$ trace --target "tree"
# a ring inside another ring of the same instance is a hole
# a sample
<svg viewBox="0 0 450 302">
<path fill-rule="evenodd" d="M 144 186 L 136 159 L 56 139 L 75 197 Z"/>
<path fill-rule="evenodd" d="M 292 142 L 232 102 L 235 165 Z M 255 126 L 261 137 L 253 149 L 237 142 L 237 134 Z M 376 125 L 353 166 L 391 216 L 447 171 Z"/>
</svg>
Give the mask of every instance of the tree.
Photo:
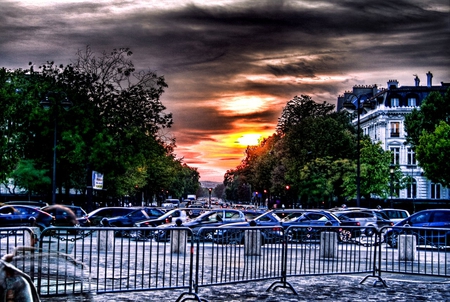
<svg viewBox="0 0 450 302">
<path fill-rule="evenodd" d="M 432 133 L 427 133 L 425 130 L 419 139 L 419 143 L 416 147 L 417 158 L 425 172 L 427 177 L 435 183 L 439 183 L 447 187 L 450 187 L 450 161 L 448 160 L 450 157 L 450 125 L 442 120 Z"/>
<path fill-rule="evenodd" d="M 287 104 L 284 108 L 281 116 L 278 121 L 277 128 L 277 133 L 282 135 L 288 132 L 292 126 L 297 126 L 302 123 L 303 119 L 308 118 L 328 115 L 330 113 L 334 110 L 334 105 L 324 102 L 321 104 L 314 102 L 311 97 L 305 95 L 301 95 L 301 97 L 296 96 L 291 100 Z"/>
<path fill-rule="evenodd" d="M 43 136 L 46 132 L 43 127 L 43 119 L 46 118 L 45 112 L 38 106 L 41 99 L 40 89 L 45 89 L 51 85 L 51 81 L 44 77 L 37 75 L 31 70 L 8 70 L 2 67 L 0 70 L 0 101 L 2 105 L 2 109 L 0 112 L 0 181 L 8 188 L 9 179 L 16 178 L 13 182 L 16 186 L 20 184 L 21 188 L 30 194 L 33 192 L 42 191 L 42 187 L 49 186 L 48 178 L 44 177 L 38 177 L 43 173 L 49 173 L 51 160 L 50 156 L 45 159 L 49 160 L 42 160 L 41 154 L 47 150 L 51 153 L 50 144 L 44 147 L 41 146 Z M 17 194 L 17 190 L 12 190 L 11 194 Z M 26 177 L 25 173 L 29 174 L 30 178 Z"/>
<path fill-rule="evenodd" d="M 45 175 L 48 172 L 45 170 L 40 170 L 36 169 L 33 160 L 23 159 L 19 161 L 17 168 L 9 175 L 13 181 L 13 188 L 21 188 L 26 190 L 30 199 L 32 193 L 41 193 L 45 192 L 45 187 L 51 183 L 51 179 Z M 13 189 L 10 193 L 16 193 Z"/>
<path fill-rule="evenodd" d="M 423 101 L 419 110 L 415 109 L 410 114 L 405 117 L 406 142 L 410 144 L 412 148 L 416 153 L 419 164 L 423 169 L 427 178 L 436 183 L 440 183 L 445 186 L 450 186 L 450 176 L 448 166 L 448 159 L 450 152 L 448 145 L 449 137 L 447 129 L 450 119 L 450 89 L 443 95 L 435 91 L 430 93 Z"/>
<path fill-rule="evenodd" d="M 369 137 L 365 136 L 361 139 L 360 180 L 360 195 L 369 201 L 374 196 L 378 196 L 384 199 L 388 197 L 390 192 L 390 173 L 391 151 L 384 151 L 381 145 L 381 142 L 372 143 Z M 355 178 L 356 164 L 354 160 L 352 163 L 353 169 L 347 171 L 343 176 L 343 185 L 345 197 L 354 198 L 356 195 L 356 185 Z M 403 175 L 397 166 L 395 179 L 398 186 L 403 186 L 404 182 Z"/>
<path fill-rule="evenodd" d="M 199 178 L 198 172 L 186 166 L 174 156 L 175 139 L 169 139 L 162 133 L 173 124 L 172 113 L 165 113 L 165 107 L 159 99 L 167 86 L 164 79 L 151 71 L 136 71 L 130 58 L 133 53 L 128 49 L 116 49 L 109 53 L 103 53 L 99 58 L 87 47 L 85 52 L 80 51 L 74 64 L 56 66 L 52 61 L 36 68 L 30 62 L 30 68 L 26 70 L 0 70 L 0 98 L 5 109 L 0 115 L 0 129 L 2 136 L 0 147 L 2 153 L 0 169 L 2 181 L 6 181 L 22 160 L 32 160 L 33 165 L 27 165 L 28 169 L 34 168 L 36 173 L 45 171 L 48 176 L 52 168 L 53 128 L 57 125 L 57 186 L 60 192 L 65 188 L 66 195 L 73 187 L 80 192 L 86 192 L 91 180 L 91 171 L 95 170 L 105 175 L 104 189 L 110 197 L 117 197 L 143 192 L 149 197 L 155 195 L 163 189 L 168 190 L 172 185 L 174 193 L 181 196 L 186 188 L 195 189 Z M 69 111 L 59 110 L 54 106 L 47 113 L 39 104 L 41 100 L 47 98 L 51 95 L 64 95 L 73 105 Z M 22 185 L 32 184 L 22 180 Z M 50 188 L 49 184 L 45 183 L 48 192 Z"/>
</svg>

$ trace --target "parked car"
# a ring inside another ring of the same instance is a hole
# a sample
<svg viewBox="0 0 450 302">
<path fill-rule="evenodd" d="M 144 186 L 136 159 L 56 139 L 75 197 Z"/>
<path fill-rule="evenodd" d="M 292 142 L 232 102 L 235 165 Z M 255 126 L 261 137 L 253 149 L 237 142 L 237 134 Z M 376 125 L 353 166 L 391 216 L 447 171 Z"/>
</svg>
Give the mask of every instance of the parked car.
<svg viewBox="0 0 450 302">
<path fill-rule="evenodd" d="M 411 234 L 416 236 L 418 245 L 429 245 L 441 248 L 450 246 L 450 209 L 431 209 L 429 210 L 425 210 L 418 212 L 399 222 L 386 232 L 385 237 L 386 243 L 391 247 L 396 248 L 398 244 L 398 236 L 402 234 Z M 437 230 L 435 229 L 431 230 L 428 228 L 439 228 L 444 230 Z"/>
<path fill-rule="evenodd" d="M 25 226 L 38 226 L 41 230 L 51 226 L 54 221 L 54 217 L 46 212 L 41 211 L 38 207 L 22 205 L 8 205 L 0 207 L 0 226 L 4 227 Z"/>
<path fill-rule="evenodd" d="M 380 229 L 384 227 L 391 226 L 395 225 L 394 224 L 394 222 L 383 212 L 374 210 L 372 211 L 377 217 L 377 228 Z"/>
<path fill-rule="evenodd" d="M 125 227 L 130 227 L 141 221 L 155 219 L 165 214 L 163 211 L 157 208 L 149 207 L 143 207 L 141 208 L 135 209 L 131 212 L 121 216 L 112 217 L 110 218 L 106 218 L 107 224 L 108 226 Z"/>
<path fill-rule="evenodd" d="M 48 213 L 54 217 L 54 221 L 53 225 L 56 226 L 71 226 L 71 227 L 79 225 L 79 223 L 77 219 L 77 217 L 73 210 L 67 206 L 57 204 L 59 205 L 52 205 L 41 208 L 41 210 L 47 213 Z M 88 215 L 85 212 L 84 215 Z"/>
<path fill-rule="evenodd" d="M 335 232 L 338 232 L 339 240 L 345 242 L 350 240 L 351 238 L 359 236 L 359 228 L 342 228 L 345 227 L 358 227 L 360 223 L 350 219 L 342 221 L 330 212 L 321 210 L 301 210 L 301 212 L 291 211 L 289 216 L 286 211 L 281 220 L 278 210 L 272 210 L 257 217 L 252 221 L 237 223 L 227 224 L 218 228 L 214 234 L 214 242 L 221 244 L 243 244 L 245 240 L 245 231 L 247 227 L 254 226 L 260 227 L 262 243 L 274 243 L 284 240 L 284 233 L 286 232 L 286 239 L 290 242 L 300 242 L 316 238 L 324 228 L 313 228 L 320 226 L 336 226 Z"/>
<path fill-rule="evenodd" d="M 205 240 L 212 240 L 214 231 L 213 230 L 209 230 L 205 232 L 199 233 L 200 228 L 205 227 L 218 227 L 225 224 L 237 222 L 245 222 L 245 216 L 243 212 L 239 210 L 224 208 L 215 208 L 210 210 L 194 219 L 181 224 L 182 227 L 187 227 L 191 229 L 195 237 L 199 237 Z M 170 233 L 169 228 L 176 226 L 175 223 L 161 225 L 160 228 L 155 235 L 155 241 L 168 241 L 170 238 Z"/>
<path fill-rule="evenodd" d="M 189 210 L 188 208 L 184 208 L 180 209 L 174 209 L 167 212 L 157 218 L 153 219 L 145 220 L 135 223 L 134 226 L 139 228 L 146 227 L 155 227 L 159 226 L 163 224 L 169 224 L 179 219 L 183 222 L 185 222 L 189 219 L 191 219 L 189 215 L 188 216 Z M 154 238 L 154 230 L 146 231 L 142 230 L 131 231 L 130 236 L 134 238 L 143 240 L 150 239 Z"/>
<path fill-rule="evenodd" d="M 265 211 L 260 210 L 256 209 L 253 209 L 249 210 L 241 210 L 244 214 L 245 217 L 247 221 L 249 221 L 253 220 L 258 217 L 265 213 Z"/>
<path fill-rule="evenodd" d="M 45 202 L 41 201 L 30 201 L 24 200 L 26 201 L 9 201 L 4 203 L 4 205 L 25 205 L 34 207 L 38 207 L 40 208 L 49 205 Z"/>
<path fill-rule="evenodd" d="M 280 242 L 283 237 L 281 222 L 281 218 L 273 210 L 261 214 L 261 215 L 251 220 L 232 223 L 221 226 L 213 233 L 213 242 L 220 244 L 243 244 L 245 240 L 245 233 L 246 227 L 254 226 L 259 227 L 274 227 L 272 228 L 265 228 L 261 229 L 261 237 L 262 243 L 275 242 Z"/>
<path fill-rule="evenodd" d="M 125 215 L 137 209 L 138 208 L 130 207 L 103 207 L 95 210 L 89 213 L 88 212 L 87 218 L 90 222 L 91 226 L 100 226 L 103 218 L 108 218 L 120 216 Z"/>
<path fill-rule="evenodd" d="M 338 218 L 342 215 L 344 215 L 350 219 L 359 222 L 360 226 L 365 227 L 361 231 L 367 236 L 372 236 L 378 227 L 377 223 L 378 221 L 377 215 L 373 211 L 367 210 L 346 210 L 342 211 L 335 211 L 332 213 L 338 217 Z"/>
<path fill-rule="evenodd" d="M 290 220 L 296 217 L 300 216 L 306 211 L 308 210 L 304 209 L 278 209 L 278 208 L 273 210 L 275 214 L 284 220 Z"/>
<path fill-rule="evenodd" d="M 294 218 L 290 220 L 284 221 L 281 224 L 287 232 L 287 236 L 289 241 L 300 242 L 317 239 L 319 234 L 324 228 L 316 228 L 314 227 L 331 226 L 340 227 L 341 223 L 339 219 L 332 213 L 328 211 L 322 210 L 312 210 L 310 211 L 306 211 L 300 216 Z M 341 230 L 338 227 L 337 230 Z M 300 227 L 302 228 L 295 228 Z"/>
<path fill-rule="evenodd" d="M 389 209 L 391 208 L 383 209 L 381 208 L 374 211 L 383 213 L 395 224 L 409 217 L 411 215 L 410 214 L 407 210 L 399 209 Z"/>
</svg>

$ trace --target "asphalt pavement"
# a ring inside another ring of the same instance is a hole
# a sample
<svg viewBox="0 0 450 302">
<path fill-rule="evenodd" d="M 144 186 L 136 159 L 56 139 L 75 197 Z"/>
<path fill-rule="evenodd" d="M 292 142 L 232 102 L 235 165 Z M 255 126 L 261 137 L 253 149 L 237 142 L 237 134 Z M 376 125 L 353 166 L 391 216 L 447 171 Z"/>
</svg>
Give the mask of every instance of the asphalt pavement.
<svg viewBox="0 0 450 302">
<path fill-rule="evenodd" d="M 275 291 L 266 291 L 275 281 L 260 281 L 199 288 L 198 296 L 204 301 L 217 302 L 247 302 L 254 301 L 269 302 L 320 301 L 344 301 L 348 302 L 361 301 L 403 301 L 407 302 L 418 301 L 443 301 L 450 302 L 450 278 L 442 278 L 396 275 L 384 275 L 383 279 L 388 287 L 384 286 L 377 278 L 369 277 L 362 285 L 360 283 L 366 275 L 328 275 L 326 276 L 309 276 L 288 278 L 288 281 L 296 291 L 297 295 L 290 290 L 283 288 L 279 288 Z M 117 302 L 176 301 L 185 290 L 161 290 L 155 291 L 97 294 L 81 296 L 41 298 L 43 302 L 61 302 L 65 301 L 96 302 Z M 193 298 L 193 295 L 187 295 L 183 298 Z"/>
</svg>

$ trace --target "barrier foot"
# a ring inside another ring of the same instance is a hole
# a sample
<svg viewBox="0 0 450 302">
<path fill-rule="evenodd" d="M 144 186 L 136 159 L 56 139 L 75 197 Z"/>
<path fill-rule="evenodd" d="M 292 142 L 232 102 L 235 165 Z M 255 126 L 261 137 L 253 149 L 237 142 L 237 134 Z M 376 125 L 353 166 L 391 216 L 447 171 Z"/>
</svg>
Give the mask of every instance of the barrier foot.
<svg viewBox="0 0 450 302">
<path fill-rule="evenodd" d="M 208 300 L 202 299 L 195 293 L 190 292 L 186 292 L 181 294 L 176 301 L 176 302 L 193 301 L 204 302 L 208 302 Z M 192 296 L 190 297 L 184 297 L 186 296 Z"/>
<path fill-rule="evenodd" d="M 387 283 L 379 276 L 369 275 L 365 277 L 360 283 L 361 284 L 363 284 L 367 279 L 372 277 L 373 278 L 379 279 L 374 281 L 373 286 L 376 287 L 380 282 L 384 287 L 388 287 Z"/>
<path fill-rule="evenodd" d="M 267 291 L 273 290 L 274 292 L 279 288 L 285 288 L 289 289 L 294 293 L 292 294 L 298 295 L 297 291 L 296 291 L 290 283 L 286 281 L 277 281 L 270 285 L 269 288 L 265 291 L 269 292 Z"/>
</svg>

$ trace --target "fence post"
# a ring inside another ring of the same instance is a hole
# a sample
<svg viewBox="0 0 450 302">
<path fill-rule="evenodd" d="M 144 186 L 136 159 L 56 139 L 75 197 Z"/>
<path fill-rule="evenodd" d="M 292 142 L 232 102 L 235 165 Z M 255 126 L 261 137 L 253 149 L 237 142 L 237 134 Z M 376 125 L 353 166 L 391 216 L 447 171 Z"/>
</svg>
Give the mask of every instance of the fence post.
<svg viewBox="0 0 450 302">
<path fill-rule="evenodd" d="M 113 230 L 108 230 L 101 229 L 97 230 L 98 234 L 97 239 L 97 245 L 98 251 L 110 251 L 113 249 L 114 243 L 115 231 Z"/>
<path fill-rule="evenodd" d="M 329 258 L 335 258 L 338 252 L 338 244 L 337 233 L 335 232 L 323 232 L 321 233 L 320 246 L 320 257 Z"/>
<path fill-rule="evenodd" d="M 38 242 L 38 238 L 40 238 L 40 236 L 41 232 L 39 227 L 31 227 L 31 232 L 25 231 L 24 232 L 24 240 L 23 245 L 26 246 L 34 247 L 36 246 Z"/>
<path fill-rule="evenodd" d="M 398 256 L 399 260 L 410 261 L 414 261 L 415 259 L 417 242 L 416 241 L 416 236 L 412 235 L 399 235 L 398 238 Z"/>
<path fill-rule="evenodd" d="M 186 252 L 186 230 L 172 230 L 171 233 L 170 237 L 171 245 L 171 251 L 172 253 L 183 254 Z M 181 219 L 177 218 L 176 223 L 177 227 L 180 227 L 182 223 Z"/>
<path fill-rule="evenodd" d="M 257 256 L 261 255 L 261 248 L 262 244 L 261 239 L 261 231 L 259 230 L 245 230 L 244 234 L 245 238 L 244 241 L 244 255 L 249 256 Z M 254 221 L 250 221 L 250 226 L 256 226 L 256 224 Z"/>
</svg>

